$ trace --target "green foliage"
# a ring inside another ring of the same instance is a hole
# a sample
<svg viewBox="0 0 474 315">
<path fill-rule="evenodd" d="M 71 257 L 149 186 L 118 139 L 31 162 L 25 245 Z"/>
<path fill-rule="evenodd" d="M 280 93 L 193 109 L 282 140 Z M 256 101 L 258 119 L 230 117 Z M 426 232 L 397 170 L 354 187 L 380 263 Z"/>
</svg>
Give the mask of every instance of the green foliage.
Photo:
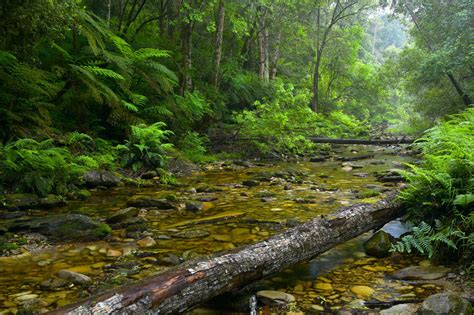
<svg viewBox="0 0 474 315">
<path fill-rule="evenodd" d="M 196 132 L 188 132 L 183 138 L 179 140 L 177 146 L 179 150 L 183 153 L 184 157 L 193 162 L 198 163 L 208 162 L 213 160 L 213 157 L 207 154 L 206 145 L 209 140 L 205 137 L 200 135 Z"/>
<path fill-rule="evenodd" d="M 167 152 L 173 147 L 171 143 L 165 142 L 172 133 L 171 131 L 162 129 L 167 126 L 160 121 L 149 126 L 142 124 L 131 127 L 131 132 L 130 139 L 126 141 L 126 144 L 117 146 L 117 148 L 120 152 L 123 166 L 132 168 L 132 170 L 136 172 L 145 169 L 160 169 L 165 167 L 167 158 L 166 156 Z"/>
<path fill-rule="evenodd" d="M 41 196 L 45 196 L 49 193 L 64 194 L 69 190 L 68 185 L 80 183 L 80 178 L 82 174 L 87 168 L 77 164 L 74 158 L 66 148 L 59 148 L 54 146 L 51 140 L 40 142 L 30 139 L 23 139 L 4 145 L 0 145 L 0 185 L 15 192 L 17 191 L 35 193 Z"/>
<path fill-rule="evenodd" d="M 314 149 L 314 144 L 307 138 L 311 136 L 318 136 L 341 137 L 349 135 L 354 136 L 359 136 L 367 133 L 367 127 L 355 118 L 340 111 L 330 113 L 328 116 L 312 112 L 308 105 L 310 101 L 311 95 L 308 90 L 295 90 L 293 85 L 276 85 L 275 97 L 270 100 L 266 100 L 262 103 L 258 101 L 254 104 L 255 110 L 246 110 L 235 114 L 235 120 L 240 126 L 239 133 L 245 138 L 255 139 L 253 143 L 255 150 L 264 153 L 268 152 L 301 154 L 306 153 Z"/>
<path fill-rule="evenodd" d="M 396 249 L 406 250 L 412 246 L 425 254 L 442 256 L 450 249 L 458 249 L 450 258 L 459 258 L 472 257 L 474 247 L 466 248 L 466 243 L 469 239 L 472 245 L 474 227 L 472 219 L 472 207 L 474 187 L 474 148 L 472 140 L 474 136 L 474 109 L 468 109 L 464 113 L 452 116 L 446 121 L 427 131 L 424 137 L 416 145 L 424 153 L 424 162 L 419 166 L 409 165 L 411 169 L 403 173 L 410 183 L 409 187 L 401 192 L 400 198 L 407 205 L 409 217 L 415 224 L 426 221 L 423 228 L 419 227 L 418 234 L 403 241 L 405 247 L 400 246 Z M 422 239 L 427 243 L 422 252 L 415 242 Z M 426 229 L 426 225 L 432 225 L 436 223 L 436 231 Z M 438 243 L 436 247 L 426 247 L 432 243 Z M 431 248 L 433 252 L 427 250 Z"/>
</svg>

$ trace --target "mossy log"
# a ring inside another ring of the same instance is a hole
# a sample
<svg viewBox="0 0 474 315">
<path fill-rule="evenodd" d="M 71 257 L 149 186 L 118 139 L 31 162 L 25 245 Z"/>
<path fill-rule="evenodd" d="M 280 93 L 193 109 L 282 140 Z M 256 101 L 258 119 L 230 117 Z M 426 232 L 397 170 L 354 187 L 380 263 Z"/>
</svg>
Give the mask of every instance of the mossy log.
<svg viewBox="0 0 474 315">
<path fill-rule="evenodd" d="M 298 263 L 305 261 L 361 234 L 370 230 L 379 228 L 389 221 L 399 217 L 403 214 L 403 209 L 393 196 L 373 204 L 360 204 L 344 208 L 334 213 L 314 219 L 271 237 L 264 241 L 198 260 L 191 261 L 138 283 L 118 288 L 51 312 L 49 314 L 160 314 L 181 313 L 220 294 L 232 291 Z"/>
</svg>

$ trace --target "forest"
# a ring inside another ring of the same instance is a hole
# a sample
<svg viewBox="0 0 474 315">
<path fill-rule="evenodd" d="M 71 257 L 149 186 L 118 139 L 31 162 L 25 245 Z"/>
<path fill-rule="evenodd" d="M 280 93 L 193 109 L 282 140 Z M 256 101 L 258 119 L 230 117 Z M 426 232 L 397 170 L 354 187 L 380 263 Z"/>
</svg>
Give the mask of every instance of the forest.
<svg viewBox="0 0 474 315">
<path fill-rule="evenodd" d="M 469 0 L 4 0 L 0 4 L 0 265 L 0 314 L 133 313 L 157 312 L 199 314 L 327 314 L 353 310 L 391 314 L 473 314 L 474 284 L 474 4 Z M 122 300 L 110 300 L 110 291 Z M 333 237 L 328 241 L 318 229 Z"/>
</svg>

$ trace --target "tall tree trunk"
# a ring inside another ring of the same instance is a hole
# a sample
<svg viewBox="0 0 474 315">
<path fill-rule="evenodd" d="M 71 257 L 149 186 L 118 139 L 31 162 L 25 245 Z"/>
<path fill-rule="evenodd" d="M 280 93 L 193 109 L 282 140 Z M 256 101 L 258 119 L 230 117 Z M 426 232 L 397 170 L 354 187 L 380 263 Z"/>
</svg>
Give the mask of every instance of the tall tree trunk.
<svg viewBox="0 0 474 315">
<path fill-rule="evenodd" d="M 400 217 L 404 212 L 399 203 L 393 201 L 393 195 L 389 199 L 373 204 L 363 204 L 350 206 L 328 216 L 314 219 L 261 242 L 228 252 L 221 253 L 209 258 L 189 262 L 139 283 L 119 288 L 51 312 L 50 315 L 73 314 L 160 314 L 182 313 L 194 306 L 220 294 L 240 288 L 252 282 L 311 258 L 328 250 L 336 245 L 349 240 L 365 232 L 379 228 L 391 220 Z"/>
<path fill-rule="evenodd" d="M 113 0 L 108 0 L 107 11 L 107 24 L 110 29 L 111 13 L 111 1 Z"/>
<path fill-rule="evenodd" d="M 265 27 L 264 31 L 263 29 L 264 38 L 263 36 L 264 41 L 263 46 L 265 59 L 264 62 L 264 75 L 263 79 L 266 81 L 270 80 L 269 79 L 269 56 L 270 58 L 269 49 L 269 32 L 268 27 Z"/>
<path fill-rule="evenodd" d="M 181 92 L 180 90 L 182 96 L 185 92 L 192 89 L 193 86 L 191 73 L 192 67 L 192 22 L 185 22 L 183 26 L 182 33 L 182 68 L 181 73 L 182 71 Z"/>
<path fill-rule="evenodd" d="M 265 76 L 265 65 L 266 61 L 265 48 L 265 35 L 263 31 L 264 30 L 261 30 L 258 35 L 257 41 L 258 39 L 259 53 L 259 78 L 263 80 Z"/>
<path fill-rule="evenodd" d="M 270 64 L 270 80 L 274 80 L 276 79 L 277 71 L 277 67 L 278 61 L 280 54 L 280 46 L 282 33 L 281 29 L 279 29 L 276 36 L 275 43 L 273 49 L 273 53 L 271 57 Z"/>
<path fill-rule="evenodd" d="M 212 79 L 214 87 L 218 87 L 219 83 L 219 75 L 220 67 L 222 52 L 223 40 L 223 36 L 225 17 L 225 4 L 224 0 L 220 0 L 218 7 L 218 13 L 216 23 L 217 29 L 216 27 L 215 42 L 214 67 L 213 77 Z"/>
<path fill-rule="evenodd" d="M 311 102 L 311 107 L 314 112 L 318 112 L 319 108 L 319 71 L 321 59 L 320 38 L 320 30 L 321 26 L 320 19 L 320 7 L 318 7 L 317 10 L 317 17 L 316 21 L 317 33 L 316 54 L 317 54 L 314 68 L 312 88 L 313 96 Z"/>
</svg>

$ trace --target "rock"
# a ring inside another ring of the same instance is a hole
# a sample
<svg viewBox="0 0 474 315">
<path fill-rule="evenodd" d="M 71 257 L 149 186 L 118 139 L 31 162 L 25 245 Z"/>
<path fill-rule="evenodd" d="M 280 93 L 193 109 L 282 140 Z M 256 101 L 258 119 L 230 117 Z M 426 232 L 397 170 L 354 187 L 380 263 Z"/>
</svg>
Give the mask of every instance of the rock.
<svg viewBox="0 0 474 315">
<path fill-rule="evenodd" d="M 261 290 L 263 291 L 258 291 L 256 294 L 257 298 L 263 303 L 268 305 L 271 304 L 287 304 L 295 302 L 296 300 L 294 296 L 284 292 L 279 291 L 267 290 Z"/>
<path fill-rule="evenodd" d="M 108 249 L 106 253 L 106 256 L 109 257 L 118 257 L 122 256 L 122 252 L 118 250 Z"/>
<path fill-rule="evenodd" d="M 419 304 L 400 304 L 392 307 L 391 308 L 380 311 L 380 315 L 411 315 L 416 314 L 416 313 L 420 306 Z"/>
<path fill-rule="evenodd" d="M 371 296 L 375 291 L 371 288 L 367 286 L 363 286 L 359 285 L 360 286 L 353 286 L 351 289 L 351 291 L 359 297 L 362 298 L 367 298 Z"/>
<path fill-rule="evenodd" d="M 148 236 L 144 238 L 136 242 L 139 247 L 151 247 L 157 244 L 157 243 L 152 237 Z"/>
<path fill-rule="evenodd" d="M 127 205 L 133 207 L 154 207 L 163 210 L 169 210 L 176 209 L 177 207 L 174 203 L 166 199 L 159 198 L 151 196 L 136 195 L 127 200 Z"/>
<path fill-rule="evenodd" d="M 194 172 L 200 171 L 201 169 L 199 166 L 193 163 L 188 160 L 186 160 L 179 158 L 170 158 L 167 163 L 168 169 L 171 173 L 177 176 L 186 176 L 190 175 Z"/>
<path fill-rule="evenodd" d="M 9 229 L 10 232 L 32 232 L 44 235 L 54 241 L 88 241 L 99 240 L 110 234 L 111 229 L 108 225 L 96 221 L 84 215 L 76 214 L 60 214 L 58 215 L 54 215 L 23 220 L 23 219 L 18 220 L 12 224 Z"/>
<path fill-rule="evenodd" d="M 23 302 L 34 299 L 38 298 L 38 295 L 36 294 L 27 294 L 19 296 L 14 300 L 18 302 Z"/>
<path fill-rule="evenodd" d="M 205 237 L 210 235 L 210 233 L 209 232 L 205 230 L 196 229 L 194 230 L 187 230 L 175 233 L 176 234 L 173 234 L 174 237 L 183 238 L 200 238 Z"/>
<path fill-rule="evenodd" d="M 276 198 L 272 197 L 262 197 L 261 200 L 261 202 L 273 202 L 277 200 Z"/>
<path fill-rule="evenodd" d="M 398 270 L 392 273 L 392 275 L 395 279 L 406 280 L 435 280 L 444 277 L 450 269 L 445 267 L 439 266 L 429 266 L 425 267 L 421 266 L 411 266 Z"/>
<path fill-rule="evenodd" d="M 144 173 L 139 177 L 142 179 L 143 179 L 147 180 L 152 179 L 160 175 L 155 171 L 151 170 L 153 171 L 149 171 Z"/>
<path fill-rule="evenodd" d="M 260 184 L 260 182 L 256 180 L 246 180 L 242 182 L 242 185 L 249 187 L 253 187 L 261 185 Z"/>
<path fill-rule="evenodd" d="M 340 169 L 347 172 L 354 170 L 353 169 L 351 166 L 347 165 L 343 167 Z"/>
<path fill-rule="evenodd" d="M 68 282 L 66 280 L 58 278 L 50 278 L 46 280 L 45 280 L 40 283 L 40 287 L 45 290 L 53 290 L 67 286 Z"/>
<path fill-rule="evenodd" d="M 310 158 L 310 162 L 324 162 L 326 159 L 323 157 L 314 156 Z"/>
<path fill-rule="evenodd" d="M 76 196 L 79 200 L 88 200 L 86 199 L 90 198 L 91 194 L 88 190 L 84 189 L 82 190 L 77 191 Z"/>
<path fill-rule="evenodd" d="M 120 223 L 128 219 L 130 219 L 136 217 L 139 213 L 139 208 L 130 207 L 128 208 L 122 209 L 118 211 L 108 218 L 106 220 L 107 223 L 111 224 Z"/>
<path fill-rule="evenodd" d="M 119 178 L 110 172 L 108 171 L 91 170 L 87 172 L 83 175 L 83 179 L 86 186 L 91 187 L 96 187 L 100 186 L 109 187 L 114 187 L 118 185 L 120 181 L 120 178 Z"/>
<path fill-rule="evenodd" d="M 49 194 L 45 197 L 41 198 L 34 194 L 5 194 L 0 196 L 0 208 L 10 210 L 24 210 L 34 208 L 51 208 L 67 204 L 66 200 L 61 196 Z"/>
<path fill-rule="evenodd" d="M 58 271 L 58 275 L 60 278 L 73 283 L 76 284 L 86 284 L 92 282 L 91 278 L 83 274 L 76 272 L 75 272 L 68 270 L 63 270 L 65 269 Z"/>
<path fill-rule="evenodd" d="M 320 305 L 313 304 L 312 306 L 311 304 L 310 310 L 314 311 L 321 312 L 325 311 L 324 307 Z"/>
<path fill-rule="evenodd" d="M 472 305 L 468 301 L 456 294 L 452 293 L 439 293 L 429 297 L 422 303 L 420 308 L 417 313 L 421 315 L 456 315 L 460 314 L 467 315 L 472 315 L 474 312 Z"/>
<path fill-rule="evenodd" d="M 204 208 L 204 204 L 201 202 L 187 202 L 186 205 L 186 210 L 192 212 L 199 212 L 203 210 Z"/>
<path fill-rule="evenodd" d="M 322 291 L 331 291 L 333 290 L 333 286 L 330 283 L 320 282 L 321 283 L 317 283 L 314 285 L 314 289 Z"/>
<path fill-rule="evenodd" d="M 372 236 L 363 244 L 364 249 L 367 255 L 380 258 L 382 257 L 386 257 L 390 255 L 391 243 L 389 234 L 382 230 L 380 230 Z"/>
</svg>

